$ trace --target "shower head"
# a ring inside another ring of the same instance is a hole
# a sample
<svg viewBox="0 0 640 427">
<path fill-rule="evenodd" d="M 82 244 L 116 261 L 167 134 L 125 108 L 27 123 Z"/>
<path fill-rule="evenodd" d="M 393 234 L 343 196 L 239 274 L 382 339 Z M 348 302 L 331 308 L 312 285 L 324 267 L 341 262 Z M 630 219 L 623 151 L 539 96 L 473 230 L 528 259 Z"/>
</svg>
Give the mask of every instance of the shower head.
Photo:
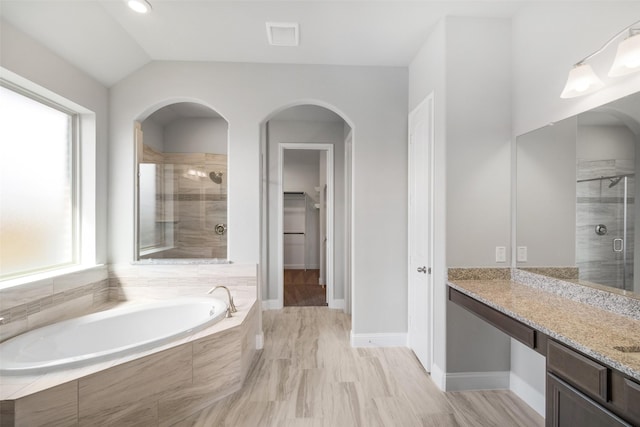
<svg viewBox="0 0 640 427">
<path fill-rule="evenodd" d="M 217 172 L 213 171 L 209 173 L 209 177 L 213 182 L 217 184 L 221 184 L 222 182 L 222 177 L 223 173 L 221 172 Z"/>
<path fill-rule="evenodd" d="M 611 188 L 618 184 L 622 179 L 625 176 L 620 176 L 613 178 L 609 178 L 610 181 L 609 188 Z"/>
</svg>

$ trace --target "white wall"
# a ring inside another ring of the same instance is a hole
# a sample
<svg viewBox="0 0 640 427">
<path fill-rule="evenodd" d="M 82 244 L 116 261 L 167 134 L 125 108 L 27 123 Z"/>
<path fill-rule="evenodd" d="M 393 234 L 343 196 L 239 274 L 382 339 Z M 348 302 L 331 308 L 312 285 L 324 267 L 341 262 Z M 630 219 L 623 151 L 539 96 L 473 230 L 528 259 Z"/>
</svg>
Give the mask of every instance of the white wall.
<svg viewBox="0 0 640 427">
<path fill-rule="evenodd" d="M 107 256 L 107 180 L 108 112 L 108 89 L 95 80 L 9 24 L 5 21 L 0 21 L 0 66 L 26 79 L 94 112 L 96 124 L 96 179 L 95 183 L 86 183 L 95 194 L 96 228 L 96 262 L 105 264 Z"/>
<path fill-rule="evenodd" d="M 229 122 L 229 259 L 235 262 L 257 263 L 259 259 L 260 177 L 260 124 L 283 107 L 309 103 L 332 107 L 354 128 L 354 208 L 356 219 L 354 249 L 355 303 L 352 326 L 355 333 L 406 333 L 406 233 L 378 233 L 379 225 L 390 222 L 406 230 L 407 202 L 405 180 L 378 180 L 380 170 L 406 170 L 407 71 L 403 68 L 361 67 L 175 62 L 151 62 L 111 88 L 111 144 L 109 154 L 110 181 L 109 188 L 110 262 L 127 262 L 133 259 L 133 151 L 132 122 L 145 118 L 159 107 L 178 101 L 194 101 L 209 105 Z M 379 306 L 390 306 L 389 316 L 379 316 Z M 372 181 L 378 182 L 378 192 L 368 192 Z"/>
</svg>

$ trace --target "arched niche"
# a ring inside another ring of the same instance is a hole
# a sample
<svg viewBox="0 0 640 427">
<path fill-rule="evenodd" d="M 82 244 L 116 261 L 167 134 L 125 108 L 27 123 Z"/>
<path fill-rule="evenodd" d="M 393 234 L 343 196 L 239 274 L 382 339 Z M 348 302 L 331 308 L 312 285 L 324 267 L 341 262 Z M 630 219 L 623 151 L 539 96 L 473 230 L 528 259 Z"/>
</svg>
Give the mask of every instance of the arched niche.
<svg viewBox="0 0 640 427">
<path fill-rule="evenodd" d="M 227 257 L 227 179 L 228 121 L 210 107 L 198 102 L 180 101 L 161 105 L 144 113 L 135 124 L 136 182 L 136 241 L 135 246 L 136 260 L 143 262 L 157 262 L 183 260 L 207 260 L 211 262 L 224 262 Z"/>
</svg>

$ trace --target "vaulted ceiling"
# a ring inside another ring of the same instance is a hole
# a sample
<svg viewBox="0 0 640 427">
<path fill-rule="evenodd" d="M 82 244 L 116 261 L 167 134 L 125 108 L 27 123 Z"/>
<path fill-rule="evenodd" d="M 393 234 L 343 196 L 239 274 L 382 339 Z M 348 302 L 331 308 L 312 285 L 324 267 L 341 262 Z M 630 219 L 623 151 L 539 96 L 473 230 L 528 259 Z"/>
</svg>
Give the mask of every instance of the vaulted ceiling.
<svg viewBox="0 0 640 427">
<path fill-rule="evenodd" d="M 509 17 L 529 2 L 515 0 L 493 1 L 474 0 L 422 1 L 320 1 L 308 0 L 286 1 L 149 0 L 154 9 L 147 15 L 137 14 L 129 9 L 123 0 L 0 0 L 0 17 L 109 87 L 148 62 L 154 60 L 208 61 L 375 66 L 406 66 L 427 37 L 436 22 L 446 15 Z M 300 26 L 300 47 L 278 47 L 268 45 L 265 22 L 298 22 Z"/>
</svg>

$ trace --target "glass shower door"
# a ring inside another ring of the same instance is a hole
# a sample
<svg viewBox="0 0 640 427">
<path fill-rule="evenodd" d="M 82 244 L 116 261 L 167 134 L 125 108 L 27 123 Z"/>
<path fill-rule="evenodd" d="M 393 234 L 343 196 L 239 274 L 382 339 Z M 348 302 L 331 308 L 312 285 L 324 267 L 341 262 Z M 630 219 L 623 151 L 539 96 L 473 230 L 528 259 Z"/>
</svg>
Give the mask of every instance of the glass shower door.
<svg viewBox="0 0 640 427">
<path fill-rule="evenodd" d="M 579 269 L 579 279 L 622 289 L 630 290 L 633 286 L 634 222 L 634 209 L 635 179 L 633 175 L 617 175 L 592 179 L 578 180 L 577 185 L 576 226 L 576 262 Z"/>
</svg>

